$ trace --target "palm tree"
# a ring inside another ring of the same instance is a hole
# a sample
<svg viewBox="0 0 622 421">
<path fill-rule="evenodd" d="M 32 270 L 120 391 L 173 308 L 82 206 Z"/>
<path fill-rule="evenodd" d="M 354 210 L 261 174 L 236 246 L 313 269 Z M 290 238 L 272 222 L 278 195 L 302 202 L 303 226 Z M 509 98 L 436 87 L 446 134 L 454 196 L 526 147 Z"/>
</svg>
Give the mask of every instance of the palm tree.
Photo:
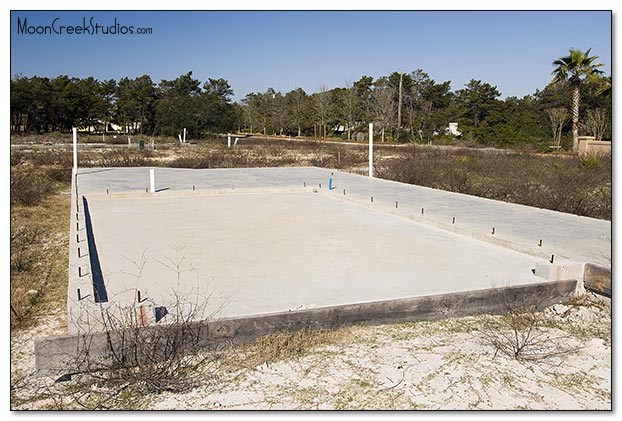
<svg viewBox="0 0 622 421">
<path fill-rule="evenodd" d="M 566 56 L 554 61 L 553 65 L 557 66 L 552 73 L 554 76 L 553 83 L 561 83 L 570 82 L 573 89 L 572 108 L 573 151 L 578 150 L 579 111 L 580 97 L 580 87 L 582 79 L 588 78 L 591 79 L 597 79 L 602 72 L 596 68 L 604 65 L 601 63 L 594 63 L 598 56 L 590 56 L 591 48 L 584 52 L 574 49 L 569 49 L 570 55 Z"/>
</svg>

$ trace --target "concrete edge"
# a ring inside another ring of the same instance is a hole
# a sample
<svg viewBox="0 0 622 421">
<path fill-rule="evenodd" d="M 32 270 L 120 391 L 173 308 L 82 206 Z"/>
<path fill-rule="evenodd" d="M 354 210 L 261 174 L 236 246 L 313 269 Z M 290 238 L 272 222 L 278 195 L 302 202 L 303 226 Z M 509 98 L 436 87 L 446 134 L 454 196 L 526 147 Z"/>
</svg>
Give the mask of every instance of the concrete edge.
<svg viewBox="0 0 622 421">
<path fill-rule="evenodd" d="M 333 329 L 352 324 L 375 325 L 420 321 L 427 321 L 484 314 L 500 314 L 511 308 L 530 306 L 540 309 L 568 299 L 576 294 L 578 280 L 566 280 L 533 284 L 382 301 L 333 306 L 296 311 L 254 315 L 193 322 L 185 328 L 184 337 L 192 339 L 192 349 L 214 349 L 232 345 L 242 345 L 278 331 L 298 331 L 304 329 L 317 330 L 322 328 Z M 135 338 L 138 332 L 159 332 L 159 338 L 167 338 L 162 333 L 178 334 L 180 326 L 168 325 L 109 332 L 41 338 L 35 339 L 35 357 L 36 375 L 56 378 L 68 374 L 111 367 L 115 363 L 114 356 L 136 354 L 124 348 L 136 342 L 129 341 L 128 337 Z M 158 349 L 158 345 L 151 340 L 149 350 Z"/>
<path fill-rule="evenodd" d="M 125 191 L 117 193 L 92 193 L 88 194 L 88 198 L 101 199 L 144 199 L 149 199 L 163 197 L 209 196 L 226 195 L 241 195 L 258 194 L 281 193 L 289 193 L 308 192 L 311 190 L 303 186 L 297 187 L 294 186 L 290 187 L 284 187 L 248 188 L 211 189 L 199 188 L 193 191 L 191 186 L 188 190 L 168 190 L 156 191 L 156 193 L 149 193 L 142 191 L 135 190 L 131 191 Z"/>
<path fill-rule="evenodd" d="M 583 281 L 585 288 L 591 291 L 610 297 L 612 296 L 612 291 L 611 268 L 607 268 L 593 264 L 587 263 L 584 270 Z"/>
<path fill-rule="evenodd" d="M 80 316 L 71 311 L 74 302 L 85 300 L 88 301 L 93 301 L 93 282 L 86 219 L 86 215 L 79 189 L 79 176 L 72 172 L 70 215 L 68 273 L 67 300 L 69 333 L 74 333 L 71 326 L 75 326 L 74 320 Z"/>
</svg>

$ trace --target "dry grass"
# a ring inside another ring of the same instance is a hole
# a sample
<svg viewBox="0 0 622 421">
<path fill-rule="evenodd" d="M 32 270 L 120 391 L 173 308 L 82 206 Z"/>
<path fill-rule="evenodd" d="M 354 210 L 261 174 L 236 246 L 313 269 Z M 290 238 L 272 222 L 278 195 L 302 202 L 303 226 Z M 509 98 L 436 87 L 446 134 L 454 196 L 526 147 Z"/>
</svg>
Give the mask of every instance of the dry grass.
<svg viewBox="0 0 622 421">
<path fill-rule="evenodd" d="M 308 329 L 304 329 L 296 332 L 290 332 L 284 331 L 275 333 L 261 338 L 250 344 L 235 350 L 236 365 L 241 365 L 251 368 L 264 364 L 268 365 L 280 361 L 286 361 L 301 358 L 315 351 L 318 347 L 333 344 L 343 344 L 352 338 L 353 325 L 339 329 L 333 330 L 322 329 L 313 331 Z"/>
<path fill-rule="evenodd" d="M 26 328 L 32 325 L 36 315 L 51 309 L 65 308 L 66 302 L 69 218 L 70 195 L 57 192 L 34 206 L 12 205 L 11 211 L 11 328 Z"/>
</svg>

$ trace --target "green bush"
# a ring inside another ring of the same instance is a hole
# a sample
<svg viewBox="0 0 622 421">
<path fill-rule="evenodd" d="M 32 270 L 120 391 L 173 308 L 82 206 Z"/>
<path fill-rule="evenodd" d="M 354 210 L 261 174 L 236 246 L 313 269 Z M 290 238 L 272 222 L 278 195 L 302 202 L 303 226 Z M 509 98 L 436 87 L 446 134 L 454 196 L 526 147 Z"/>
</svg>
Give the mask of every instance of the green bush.
<svg viewBox="0 0 622 421">
<path fill-rule="evenodd" d="M 581 163 L 584 168 L 590 169 L 594 168 L 595 169 L 602 168 L 603 164 L 601 160 L 597 155 L 591 154 L 585 156 L 581 158 Z"/>
</svg>

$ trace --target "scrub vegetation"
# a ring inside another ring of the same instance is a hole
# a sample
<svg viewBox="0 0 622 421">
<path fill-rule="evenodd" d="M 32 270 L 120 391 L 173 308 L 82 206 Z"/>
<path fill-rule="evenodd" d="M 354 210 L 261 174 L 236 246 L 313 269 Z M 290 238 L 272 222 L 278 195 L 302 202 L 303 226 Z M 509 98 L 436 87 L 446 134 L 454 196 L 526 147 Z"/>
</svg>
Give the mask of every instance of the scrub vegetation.
<svg viewBox="0 0 622 421">
<path fill-rule="evenodd" d="M 440 147 L 421 145 L 392 146 L 379 144 L 375 148 L 375 175 L 381 178 L 509 202 L 602 219 L 611 220 L 612 162 L 610 155 L 596 155 L 578 156 L 573 154 L 545 153 L 488 148 Z M 141 149 L 135 144 L 123 146 L 102 145 L 82 148 L 79 157 L 81 167 L 119 167 L 160 166 L 178 168 L 231 168 L 297 166 L 314 166 L 365 174 L 367 170 L 367 146 L 354 144 L 305 140 L 299 141 L 253 137 L 240 138 L 236 146 L 228 149 L 226 137 L 214 137 L 181 145 L 174 138 L 156 137 L 145 137 L 145 149 Z M 16 201 L 29 201 L 24 195 L 46 194 L 45 184 L 55 180 L 70 181 L 71 151 L 66 147 L 51 148 L 36 142 L 12 151 L 13 175 L 11 185 L 16 187 L 14 196 Z M 42 177 L 28 178 L 37 185 L 22 186 L 23 168 L 42 168 Z M 24 145 L 21 140 L 15 139 L 15 145 Z M 149 147 L 154 140 L 155 150 Z M 31 135 L 30 139 L 36 141 L 37 137 Z M 96 139 L 80 139 L 85 142 Z"/>
</svg>

